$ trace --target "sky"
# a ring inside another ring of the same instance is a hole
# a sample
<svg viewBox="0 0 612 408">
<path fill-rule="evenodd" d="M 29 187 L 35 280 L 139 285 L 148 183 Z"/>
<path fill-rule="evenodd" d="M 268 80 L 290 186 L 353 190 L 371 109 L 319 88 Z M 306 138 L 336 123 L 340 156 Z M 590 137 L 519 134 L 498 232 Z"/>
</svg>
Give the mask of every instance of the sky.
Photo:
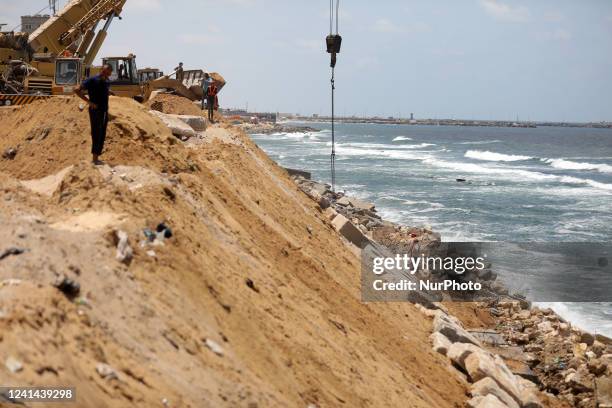
<svg viewBox="0 0 612 408">
<path fill-rule="evenodd" d="M 408 117 L 412 113 L 418 118 L 441 118 L 574 121 L 612 121 L 612 1 L 608 0 L 341 0 L 340 24 L 343 46 L 336 69 L 337 113 L 341 115 Z M 181 60 L 187 69 L 201 68 L 221 73 L 229 83 L 220 96 L 222 107 L 246 108 L 250 110 L 325 115 L 330 111 L 330 78 L 329 55 L 325 53 L 324 37 L 329 33 L 329 4 L 327 0 L 128 0 L 121 19 L 114 22 L 100 54 L 117 56 L 135 53 L 139 67 L 158 67 L 169 73 Z M 11 28 L 19 24 L 19 15 L 37 12 L 47 4 L 48 0 L 0 0 L 0 22 Z"/>
</svg>

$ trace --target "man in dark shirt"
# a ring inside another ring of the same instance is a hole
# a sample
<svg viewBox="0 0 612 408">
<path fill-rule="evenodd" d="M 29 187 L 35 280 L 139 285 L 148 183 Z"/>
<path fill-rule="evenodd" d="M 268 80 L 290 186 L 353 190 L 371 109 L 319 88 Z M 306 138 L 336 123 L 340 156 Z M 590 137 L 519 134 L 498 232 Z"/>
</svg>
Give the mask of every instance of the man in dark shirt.
<svg viewBox="0 0 612 408">
<path fill-rule="evenodd" d="M 108 121 L 108 112 L 110 88 L 110 83 L 108 80 L 114 70 L 110 64 L 104 65 L 100 74 L 86 79 L 80 86 L 75 89 L 75 93 L 82 99 L 88 103 L 91 128 L 92 142 L 92 159 L 94 164 L 101 164 L 98 157 L 102 154 Z M 86 90 L 89 98 L 84 95 Z"/>
</svg>

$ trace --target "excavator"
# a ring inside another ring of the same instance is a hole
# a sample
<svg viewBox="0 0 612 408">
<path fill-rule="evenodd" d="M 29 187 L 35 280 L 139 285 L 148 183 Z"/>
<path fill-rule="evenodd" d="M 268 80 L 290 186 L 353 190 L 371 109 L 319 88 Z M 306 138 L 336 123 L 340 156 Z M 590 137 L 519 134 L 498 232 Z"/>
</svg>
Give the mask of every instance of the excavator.
<svg viewBox="0 0 612 408">
<path fill-rule="evenodd" d="M 70 95 L 83 78 L 97 73 L 100 68 L 91 66 L 106 38 L 110 26 L 115 18 L 119 18 L 123 8 L 127 0 L 71 0 L 58 14 L 53 16 L 30 35 L 22 33 L 0 33 L 0 105 L 16 105 L 29 103 L 37 99 L 58 95 Z M 195 84 L 196 75 L 192 78 L 194 85 L 185 86 L 185 81 L 181 82 L 164 76 L 142 82 L 136 67 L 136 57 L 131 54 L 126 57 L 108 57 L 103 59 L 103 63 L 111 64 L 114 69 L 111 85 L 115 94 L 119 96 L 130 97 L 140 101 L 146 101 L 155 90 L 167 89 L 192 100 L 198 100 L 201 96 L 201 88 L 198 94 Z M 223 78 L 217 74 L 213 74 L 219 90 L 226 84 Z"/>
<path fill-rule="evenodd" d="M 53 95 L 70 95 L 85 75 L 89 75 L 92 64 L 106 37 L 112 21 L 119 16 L 127 0 L 71 0 L 58 14 L 51 17 L 30 35 L 22 33 L 0 33 L 0 104 L 8 105 L 28 103 L 38 98 Z M 96 29 L 103 22 L 102 29 Z"/>
</svg>

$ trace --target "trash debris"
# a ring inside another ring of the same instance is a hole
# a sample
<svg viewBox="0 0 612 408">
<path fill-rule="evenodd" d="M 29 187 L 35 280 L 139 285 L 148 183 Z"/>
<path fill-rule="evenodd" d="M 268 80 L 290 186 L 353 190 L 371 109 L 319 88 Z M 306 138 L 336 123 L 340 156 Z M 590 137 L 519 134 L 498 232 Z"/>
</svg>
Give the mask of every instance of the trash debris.
<svg viewBox="0 0 612 408">
<path fill-rule="evenodd" d="M 161 223 L 157 225 L 156 231 L 159 233 L 163 233 L 163 237 L 167 239 L 171 238 L 173 235 L 172 231 L 165 223 Z"/>
<path fill-rule="evenodd" d="M 118 241 L 117 246 L 117 250 L 116 259 L 121 262 L 129 265 L 133 257 L 133 250 L 129 244 L 128 235 L 125 231 L 117 230 L 116 234 Z"/>
<path fill-rule="evenodd" d="M 65 276 L 61 276 L 56 282 L 54 286 L 63 293 L 69 298 L 73 298 L 77 296 L 80 292 L 80 284 L 74 280 L 71 279 Z"/>
<path fill-rule="evenodd" d="M 6 368 L 12 373 L 16 373 L 22 371 L 23 369 L 23 365 L 20 361 L 15 358 L 11 356 L 10 356 L 6 359 L 5 364 Z"/>
<path fill-rule="evenodd" d="M 12 247 L 5 250 L 0 253 L 0 260 L 2 260 L 7 257 L 13 255 L 20 255 L 26 252 L 26 249 L 14 247 Z"/>
</svg>

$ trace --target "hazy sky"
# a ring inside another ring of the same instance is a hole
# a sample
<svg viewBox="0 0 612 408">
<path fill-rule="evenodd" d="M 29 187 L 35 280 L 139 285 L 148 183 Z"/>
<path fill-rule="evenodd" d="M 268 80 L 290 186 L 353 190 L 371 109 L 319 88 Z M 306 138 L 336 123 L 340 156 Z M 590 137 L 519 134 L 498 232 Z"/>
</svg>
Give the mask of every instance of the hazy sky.
<svg viewBox="0 0 612 408">
<path fill-rule="evenodd" d="M 344 41 L 337 68 L 337 97 L 339 114 L 406 116 L 413 111 L 417 117 L 434 117 L 515 119 L 585 121 L 612 120 L 612 0 L 386 0 L 380 1 L 342 0 L 340 28 Z M 229 83 L 221 96 L 221 105 L 261 110 L 326 114 L 329 109 L 329 57 L 324 51 L 324 37 L 329 30 L 327 0 L 174 0 L 128 0 L 122 19 L 115 21 L 101 55 L 123 55 L 134 51 L 139 67 L 154 66 L 169 71 L 181 60 L 189 68 L 201 68 L 222 73 Z M 18 24 L 18 15 L 38 11 L 47 4 L 47 0 L 0 0 L 0 23 Z"/>
</svg>

